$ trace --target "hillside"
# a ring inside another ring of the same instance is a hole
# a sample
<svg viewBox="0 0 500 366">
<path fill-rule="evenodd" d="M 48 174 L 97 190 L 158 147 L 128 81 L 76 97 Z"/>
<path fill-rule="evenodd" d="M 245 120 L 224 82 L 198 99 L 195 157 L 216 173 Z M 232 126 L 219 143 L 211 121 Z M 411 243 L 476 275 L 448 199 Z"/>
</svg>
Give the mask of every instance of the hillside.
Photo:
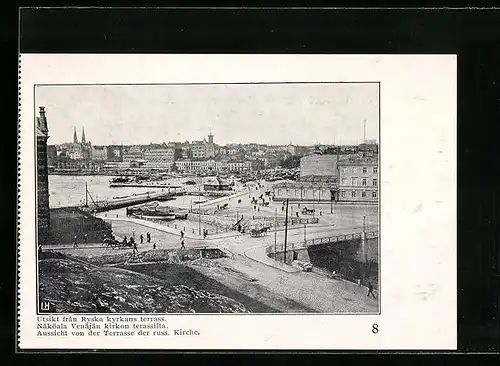
<svg viewBox="0 0 500 366">
<path fill-rule="evenodd" d="M 57 312 L 86 313 L 236 313 L 249 312 L 241 303 L 221 295 L 179 284 L 173 285 L 165 281 L 139 273 L 114 267 L 101 267 L 56 253 L 47 256 L 39 261 L 39 291 L 40 299 L 54 303 Z"/>
</svg>

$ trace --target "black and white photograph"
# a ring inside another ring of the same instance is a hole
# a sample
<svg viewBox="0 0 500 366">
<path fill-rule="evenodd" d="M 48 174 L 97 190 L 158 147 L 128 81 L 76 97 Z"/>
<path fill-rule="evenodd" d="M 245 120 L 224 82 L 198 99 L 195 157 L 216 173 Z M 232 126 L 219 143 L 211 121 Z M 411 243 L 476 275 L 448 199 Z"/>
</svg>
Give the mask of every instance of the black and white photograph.
<svg viewBox="0 0 500 366">
<path fill-rule="evenodd" d="M 380 234 L 380 178 L 379 160 L 380 129 L 380 82 L 361 82 L 302 82 L 137 84 L 35 84 L 33 127 L 36 131 L 36 257 L 38 313 L 127 314 L 153 313 L 204 314 L 381 314 L 380 272 L 382 267 Z"/>
</svg>

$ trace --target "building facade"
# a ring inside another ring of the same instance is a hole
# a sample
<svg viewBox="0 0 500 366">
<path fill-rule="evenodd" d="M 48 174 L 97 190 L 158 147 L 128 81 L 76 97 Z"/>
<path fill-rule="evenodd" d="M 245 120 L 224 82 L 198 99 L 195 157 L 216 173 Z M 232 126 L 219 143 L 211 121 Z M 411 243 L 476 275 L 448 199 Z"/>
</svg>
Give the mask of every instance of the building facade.
<svg viewBox="0 0 500 366">
<path fill-rule="evenodd" d="M 364 202 L 378 202 L 379 190 L 379 182 L 378 157 L 369 157 L 349 156 L 340 160 L 338 164 L 339 168 L 339 201 Z"/>
<path fill-rule="evenodd" d="M 202 172 L 218 171 L 222 171 L 243 172 L 252 170 L 252 161 L 221 161 L 212 159 L 196 160 L 188 159 L 183 160 L 179 160 L 175 161 L 176 168 L 181 171 Z"/>
<path fill-rule="evenodd" d="M 48 132 L 48 126 L 45 111 L 45 107 L 39 107 L 39 117 L 37 117 L 36 125 L 37 145 L 37 214 L 38 244 L 41 245 L 47 245 L 49 240 L 50 224 L 49 196 L 48 173 L 47 141 L 49 137 Z"/>
<path fill-rule="evenodd" d="M 336 201 L 338 188 L 336 179 L 332 177 L 331 181 L 319 181 L 297 182 L 285 182 L 273 184 L 273 189 L 274 199 L 278 200 L 283 199 L 288 199 L 292 201 L 326 202 Z"/>
<path fill-rule="evenodd" d="M 130 163 L 138 161 L 142 161 L 144 158 L 142 150 L 137 146 L 132 146 L 134 147 L 131 147 L 125 151 L 123 151 L 123 159 L 122 157 L 123 162 Z"/>
<path fill-rule="evenodd" d="M 144 167 L 146 168 L 159 169 L 170 169 L 174 161 L 174 157 L 175 149 L 173 148 L 165 148 L 163 149 L 147 149 L 144 153 L 144 158 L 145 162 Z"/>
<path fill-rule="evenodd" d="M 106 161 L 111 162 L 122 162 L 123 160 L 123 149 L 121 145 L 110 145 L 106 147 Z"/>
<path fill-rule="evenodd" d="M 312 154 L 302 157 L 300 160 L 300 175 L 301 179 L 308 177 L 315 176 L 329 177 L 333 176 L 337 176 L 337 167 L 338 155 L 330 155 Z"/>
<path fill-rule="evenodd" d="M 107 159 L 107 150 L 105 146 L 92 146 L 91 149 L 91 160 L 104 161 Z"/>
<path fill-rule="evenodd" d="M 190 144 L 190 148 L 192 153 L 192 158 L 197 159 L 211 159 L 215 157 L 216 147 L 214 143 L 214 136 L 210 133 L 208 136 L 208 142 L 206 139 L 199 141 L 194 141 Z"/>
</svg>

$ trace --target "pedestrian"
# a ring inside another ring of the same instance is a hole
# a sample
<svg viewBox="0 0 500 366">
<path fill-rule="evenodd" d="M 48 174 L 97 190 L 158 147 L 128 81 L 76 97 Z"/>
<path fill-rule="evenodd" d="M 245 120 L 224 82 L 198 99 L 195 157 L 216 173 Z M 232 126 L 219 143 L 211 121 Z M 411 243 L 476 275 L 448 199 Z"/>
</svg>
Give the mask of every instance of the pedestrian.
<svg viewBox="0 0 500 366">
<path fill-rule="evenodd" d="M 258 209 L 258 212 L 260 212 L 260 207 L 256 208 Z"/>
<path fill-rule="evenodd" d="M 256 211 L 256 205 L 254 205 L 254 211 Z"/>
<path fill-rule="evenodd" d="M 322 216 L 322 210 L 320 210 L 320 216 Z"/>
<path fill-rule="evenodd" d="M 375 297 L 373 290 L 373 286 L 371 282 L 368 282 L 368 291 L 369 289 L 367 296 L 368 296 L 372 295 L 374 299 Z"/>
<path fill-rule="evenodd" d="M 74 235 L 73 242 L 73 248 L 78 247 L 77 241 L 77 237 L 78 236 Z"/>
<path fill-rule="evenodd" d="M 133 229 L 132 232 L 132 236 L 135 240 L 135 229 Z"/>
<path fill-rule="evenodd" d="M 147 242 L 150 243 L 151 241 L 151 235 L 148 231 L 147 233 Z"/>
<path fill-rule="evenodd" d="M 185 249 L 184 240 L 183 238 L 181 241 L 181 249 Z"/>
<path fill-rule="evenodd" d="M 127 238 L 125 235 L 122 242 L 123 245 L 127 246 Z"/>
<path fill-rule="evenodd" d="M 134 238 L 130 238 L 131 243 L 132 241 L 133 249 L 133 253 L 134 255 L 137 251 L 137 253 L 139 252 L 137 248 L 137 243 L 132 239 Z"/>
<path fill-rule="evenodd" d="M 85 232 L 84 237 L 84 243 L 87 244 L 88 244 L 88 236 Z"/>
<path fill-rule="evenodd" d="M 144 237 L 142 233 L 140 236 L 140 244 L 143 244 L 144 240 Z"/>
<path fill-rule="evenodd" d="M 156 243 L 153 243 L 153 250 L 156 250 Z"/>
<path fill-rule="evenodd" d="M 184 238 L 184 232 L 182 229 L 180 232 L 181 239 Z"/>
<path fill-rule="evenodd" d="M 205 239 L 207 235 L 207 231 L 205 228 L 203 231 L 203 238 Z"/>
<path fill-rule="evenodd" d="M 281 210 L 282 208 L 282 213 L 284 210 L 284 206 L 282 206 Z"/>
<path fill-rule="evenodd" d="M 296 212 L 296 217 L 299 218 L 299 212 Z"/>
<path fill-rule="evenodd" d="M 38 254 L 39 260 L 43 252 L 42 245 L 39 244 L 38 247 Z"/>
</svg>

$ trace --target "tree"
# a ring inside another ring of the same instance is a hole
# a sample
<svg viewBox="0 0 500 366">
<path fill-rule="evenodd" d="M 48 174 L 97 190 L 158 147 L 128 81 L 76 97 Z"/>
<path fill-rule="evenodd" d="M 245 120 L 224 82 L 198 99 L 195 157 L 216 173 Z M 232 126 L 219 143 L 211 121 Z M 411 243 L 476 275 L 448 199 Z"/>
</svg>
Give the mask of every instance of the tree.
<svg viewBox="0 0 500 366">
<path fill-rule="evenodd" d="M 174 160 L 178 160 L 182 158 L 182 149 L 180 148 L 175 148 L 174 153 Z"/>
<path fill-rule="evenodd" d="M 292 168 L 296 168 L 300 167 L 300 157 L 291 155 L 292 156 L 287 156 L 286 158 L 282 159 L 280 163 L 281 167 L 290 169 Z"/>
</svg>

